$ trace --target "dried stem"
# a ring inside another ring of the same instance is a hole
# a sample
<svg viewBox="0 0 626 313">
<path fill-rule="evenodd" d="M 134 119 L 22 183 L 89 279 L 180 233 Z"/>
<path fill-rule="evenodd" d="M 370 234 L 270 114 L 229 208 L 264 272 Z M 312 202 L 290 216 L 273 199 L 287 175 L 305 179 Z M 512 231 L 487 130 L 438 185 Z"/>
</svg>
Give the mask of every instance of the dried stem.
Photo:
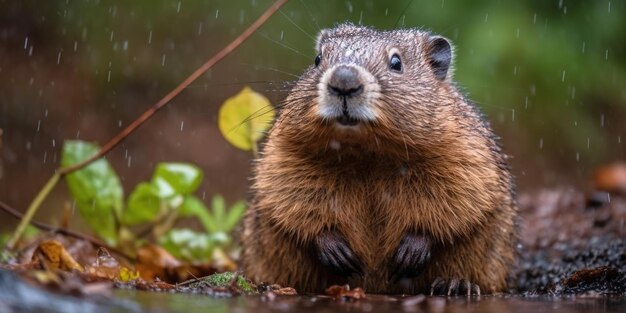
<svg viewBox="0 0 626 313">
<path fill-rule="evenodd" d="M 43 223 L 31 220 L 30 224 L 41 230 L 47 231 L 60 234 L 81 240 L 87 241 L 93 244 L 94 246 L 103 247 L 130 260 L 132 257 L 126 254 L 120 250 L 105 243 L 97 239 L 87 235 L 83 234 L 61 227 L 57 227 Z M 0 209 L 6 212 L 17 219 L 22 220 L 24 219 L 24 215 L 22 213 L 5 203 L 0 201 Z"/>
<path fill-rule="evenodd" d="M 63 175 L 64 176 L 82 168 L 105 155 L 109 152 L 151 117 L 185 89 L 193 82 L 238 47 L 246 40 L 272 16 L 276 12 L 289 0 L 276 0 L 260 17 L 229 44 L 196 70 L 188 77 L 169 93 L 147 110 L 135 120 L 102 147 L 97 153 L 85 160 L 76 164 L 58 169 L 57 171 L 38 194 L 28 208 L 7 246 L 7 248 L 12 249 L 21 236 L 26 227 L 29 223 L 40 205 Z"/>
</svg>

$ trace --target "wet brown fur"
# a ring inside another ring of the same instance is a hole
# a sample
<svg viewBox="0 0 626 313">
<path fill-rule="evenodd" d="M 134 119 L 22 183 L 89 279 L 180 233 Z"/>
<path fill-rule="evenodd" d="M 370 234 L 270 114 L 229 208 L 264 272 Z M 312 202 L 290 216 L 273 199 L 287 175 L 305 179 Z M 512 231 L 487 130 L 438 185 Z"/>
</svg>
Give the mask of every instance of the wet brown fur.
<svg viewBox="0 0 626 313">
<path fill-rule="evenodd" d="M 341 25 L 335 29 L 322 32 L 318 45 L 324 57 L 319 67 L 310 67 L 297 82 L 283 104 L 282 111 L 270 132 L 261 156 L 256 163 L 251 206 L 245 218 L 242 240 L 244 245 L 243 264 L 245 273 L 255 280 L 296 287 L 300 291 L 318 292 L 332 284 L 349 283 L 352 287 L 361 286 L 372 293 L 409 293 L 428 292 L 435 277 L 467 279 L 479 285 L 483 292 L 496 292 L 505 289 L 507 273 L 514 260 L 516 233 L 515 221 L 517 213 L 511 176 L 496 139 L 476 108 L 456 89 L 449 76 L 443 82 L 434 78 L 427 59 L 429 33 L 413 29 L 382 32 L 352 25 Z M 351 60 L 367 69 L 379 80 L 380 96 L 375 104 L 379 119 L 374 123 L 364 123 L 359 131 L 339 132 L 316 114 L 319 78 L 326 68 L 337 61 L 346 47 L 354 50 Z M 321 266 L 310 244 L 315 236 L 326 229 L 337 229 L 364 264 L 365 276 L 334 276 Z M 421 275 L 401 283 L 388 282 L 390 259 L 405 234 L 411 231 L 422 231 L 433 239 L 432 256 Z M 399 49 L 406 69 L 402 76 L 388 72 L 388 52 L 391 47 Z M 339 149 L 331 149 L 333 139 L 341 144 Z"/>
</svg>

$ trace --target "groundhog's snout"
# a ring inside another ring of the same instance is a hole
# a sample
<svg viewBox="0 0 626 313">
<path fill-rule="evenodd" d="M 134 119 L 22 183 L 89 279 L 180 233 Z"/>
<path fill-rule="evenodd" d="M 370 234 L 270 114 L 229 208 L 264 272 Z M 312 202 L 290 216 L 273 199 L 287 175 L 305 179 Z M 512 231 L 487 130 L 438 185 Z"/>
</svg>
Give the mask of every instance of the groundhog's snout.
<svg viewBox="0 0 626 313">
<path fill-rule="evenodd" d="M 331 125 L 338 126 L 344 131 L 346 127 L 358 126 L 364 122 L 370 122 L 375 121 L 377 117 L 374 108 L 374 103 L 378 97 L 379 91 L 379 87 L 376 79 L 367 69 L 355 64 L 339 63 L 324 72 L 319 82 L 318 87 L 319 96 L 318 101 L 317 112 L 325 121 L 336 121 Z"/>
<path fill-rule="evenodd" d="M 328 83 L 328 89 L 330 93 L 342 97 L 352 97 L 360 95 L 363 91 L 363 83 L 359 77 L 359 73 L 357 69 L 353 67 L 345 65 L 341 65 L 336 67 L 331 75 L 330 79 Z"/>
</svg>

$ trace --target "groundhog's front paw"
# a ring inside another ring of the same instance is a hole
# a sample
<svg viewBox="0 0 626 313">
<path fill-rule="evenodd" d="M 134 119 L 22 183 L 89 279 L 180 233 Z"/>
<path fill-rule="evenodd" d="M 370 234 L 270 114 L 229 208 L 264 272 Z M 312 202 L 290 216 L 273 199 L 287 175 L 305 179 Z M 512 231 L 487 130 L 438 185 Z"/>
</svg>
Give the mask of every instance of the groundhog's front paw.
<svg viewBox="0 0 626 313">
<path fill-rule="evenodd" d="M 439 277 L 435 279 L 431 285 L 431 295 L 445 295 L 449 296 L 460 295 L 480 295 L 481 291 L 479 286 L 465 279 L 444 279 Z"/>
<path fill-rule="evenodd" d="M 391 282 L 397 282 L 403 278 L 416 277 L 423 271 L 424 267 L 430 258 L 431 252 L 431 242 L 428 236 L 409 233 L 401 241 L 392 260 L 392 265 L 391 274 L 389 278 Z"/>
<path fill-rule="evenodd" d="M 315 238 L 314 243 L 320 262 L 331 271 L 336 274 L 344 276 L 348 276 L 354 273 L 361 275 L 363 275 L 362 263 L 358 257 L 351 249 L 341 234 L 336 231 L 328 231 L 320 234 Z"/>
</svg>

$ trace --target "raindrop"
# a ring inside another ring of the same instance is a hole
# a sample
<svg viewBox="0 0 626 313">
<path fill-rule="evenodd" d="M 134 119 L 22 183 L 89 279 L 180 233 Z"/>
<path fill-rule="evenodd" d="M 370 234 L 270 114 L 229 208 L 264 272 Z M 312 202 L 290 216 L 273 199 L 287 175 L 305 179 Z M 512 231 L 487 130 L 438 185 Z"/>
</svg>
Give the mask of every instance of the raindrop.
<svg viewBox="0 0 626 313">
<path fill-rule="evenodd" d="M 353 12 L 353 6 L 351 2 L 350 1 L 346 1 L 347 9 L 348 7 L 348 12 L 351 13 Z"/>
<path fill-rule="evenodd" d="M 608 1 L 608 13 L 610 13 L 611 9 L 611 3 L 612 2 Z"/>
<path fill-rule="evenodd" d="M 517 66 L 514 66 L 513 73 L 514 77 L 517 73 Z"/>
<path fill-rule="evenodd" d="M 45 151 L 44 154 L 43 158 L 43 162 L 45 165 L 47 158 L 47 151 Z"/>
<path fill-rule="evenodd" d="M 602 128 L 604 127 L 605 117 L 604 113 L 603 115 L 602 113 L 600 119 L 600 124 Z"/>
<path fill-rule="evenodd" d="M 576 152 L 576 161 L 579 162 L 580 160 L 580 153 L 578 152 Z"/>
<path fill-rule="evenodd" d="M 198 35 L 201 35 L 202 31 L 203 24 L 201 21 L 198 26 Z"/>
<path fill-rule="evenodd" d="M 512 109 L 512 114 L 511 112 L 512 116 L 511 114 L 512 122 L 516 121 L 515 120 L 515 109 Z"/>
<path fill-rule="evenodd" d="M 127 165 L 129 169 L 131 166 L 132 156 L 129 156 L 128 159 Z"/>
<path fill-rule="evenodd" d="M 28 42 L 29 38 L 27 37 L 25 37 L 24 45 L 24 49 L 26 49 L 28 46 Z"/>
<path fill-rule="evenodd" d="M 179 1 L 177 5 L 177 13 L 180 13 L 181 5 L 181 1 Z"/>
<path fill-rule="evenodd" d="M 202 196 L 202 200 L 204 201 L 206 197 L 206 193 L 207 192 L 203 191 Z"/>
<path fill-rule="evenodd" d="M 78 139 L 80 135 L 80 130 L 78 130 L 76 135 L 76 139 Z"/>
<path fill-rule="evenodd" d="M 152 31 L 149 32 L 148 44 L 151 44 L 152 40 Z"/>
<path fill-rule="evenodd" d="M 215 19 L 217 19 L 219 15 L 219 9 L 217 9 L 215 15 Z"/>
<path fill-rule="evenodd" d="M 41 120 L 38 120 L 37 129 L 36 131 L 39 132 L 40 130 Z"/>
<path fill-rule="evenodd" d="M 77 50 L 77 45 L 78 45 L 77 41 L 74 41 L 74 52 L 78 51 Z"/>
<path fill-rule="evenodd" d="M 444 4 L 445 0 L 442 0 L 442 2 L 441 7 L 444 8 Z"/>
<path fill-rule="evenodd" d="M 114 31 L 111 31 L 110 36 L 110 41 L 113 42 L 114 35 Z"/>
<path fill-rule="evenodd" d="M 582 53 L 584 54 L 585 53 L 585 49 L 586 43 L 587 42 L 583 41 L 582 46 Z"/>
<path fill-rule="evenodd" d="M 128 49 L 128 44 L 129 44 L 128 40 L 125 40 L 123 43 L 123 48 L 121 48 L 125 51 L 129 50 Z"/>
<path fill-rule="evenodd" d="M 111 70 L 109 69 L 108 71 L 107 82 L 110 82 L 111 76 Z"/>
<path fill-rule="evenodd" d="M 62 53 L 62 51 L 59 51 L 57 58 L 57 64 L 60 64 Z"/>
<path fill-rule="evenodd" d="M 562 82 L 566 81 L 565 80 L 565 76 L 566 72 L 564 69 L 562 72 Z"/>
<path fill-rule="evenodd" d="M 587 137 L 587 149 L 591 148 L 590 147 L 590 139 L 591 138 Z"/>
<path fill-rule="evenodd" d="M 182 133 L 184 126 L 184 121 L 181 121 L 180 130 Z"/>
<path fill-rule="evenodd" d="M 525 96 L 525 109 L 528 109 L 528 96 Z"/>
<path fill-rule="evenodd" d="M 610 50 L 606 49 L 605 54 L 605 58 L 608 62 L 608 55 L 609 51 Z"/>
<path fill-rule="evenodd" d="M 48 109 L 45 109 L 44 112 L 44 117 L 47 117 L 48 115 Z"/>
<path fill-rule="evenodd" d="M 386 8 L 385 11 L 385 16 L 388 16 L 388 8 Z"/>
<path fill-rule="evenodd" d="M 29 49 L 28 55 L 31 56 L 32 56 L 33 52 L 34 46 L 31 45 Z"/>
<path fill-rule="evenodd" d="M 537 18 L 537 14 L 535 11 L 533 19 L 533 24 L 536 24 Z"/>
<path fill-rule="evenodd" d="M 519 38 L 520 36 L 520 28 L 518 27 L 516 31 L 516 37 Z"/>
<path fill-rule="evenodd" d="M 55 139 L 52 139 L 52 147 L 54 148 L 56 145 Z"/>
<path fill-rule="evenodd" d="M 543 148 L 544 143 L 544 139 L 542 138 L 540 138 L 539 143 L 539 149 L 542 150 Z"/>
<path fill-rule="evenodd" d="M 485 16 L 485 23 L 489 22 L 488 21 L 488 13 L 486 13 Z"/>
<path fill-rule="evenodd" d="M 575 98 L 576 92 L 576 88 L 574 87 L 572 87 L 572 95 L 571 97 L 573 101 Z"/>
<path fill-rule="evenodd" d="M 162 60 L 161 64 L 163 68 L 165 65 L 166 56 L 164 53 L 162 56 Z"/>
<path fill-rule="evenodd" d="M 32 147 L 32 143 L 29 141 L 27 141 L 26 144 L 26 150 L 29 151 L 30 151 Z"/>
<path fill-rule="evenodd" d="M 281 42 L 283 40 L 284 36 L 284 31 L 281 31 L 280 40 Z"/>
<path fill-rule="evenodd" d="M 618 144 L 621 144 L 621 136 L 618 135 Z"/>
<path fill-rule="evenodd" d="M 122 120 L 118 120 L 118 128 L 121 128 L 122 126 Z"/>
</svg>

